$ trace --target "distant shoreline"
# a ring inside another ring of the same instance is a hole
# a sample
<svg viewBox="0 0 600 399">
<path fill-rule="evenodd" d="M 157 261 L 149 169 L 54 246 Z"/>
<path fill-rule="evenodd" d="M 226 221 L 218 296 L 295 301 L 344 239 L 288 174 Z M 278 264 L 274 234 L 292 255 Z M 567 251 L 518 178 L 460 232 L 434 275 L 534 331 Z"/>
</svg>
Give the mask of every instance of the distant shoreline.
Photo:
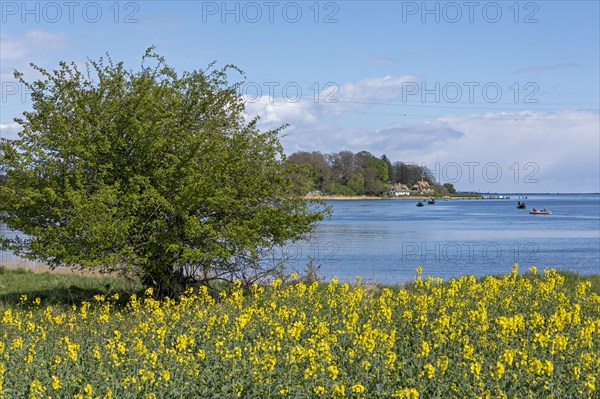
<svg viewBox="0 0 600 399">
<path fill-rule="evenodd" d="M 409 196 L 387 197 L 360 196 L 345 196 L 327 195 L 322 196 L 304 196 L 303 198 L 307 199 L 326 200 L 393 200 L 420 200 L 424 201 L 432 197 L 420 196 Z M 475 200 L 484 199 L 483 197 L 477 196 L 464 196 L 462 197 L 447 197 L 448 200 Z M 435 197 L 434 198 L 439 201 L 443 201 L 445 198 Z"/>
<path fill-rule="evenodd" d="M 449 200 L 478 200 L 501 199 L 499 198 L 489 198 L 488 196 L 502 195 L 511 197 L 509 198 L 500 198 L 503 200 L 515 200 L 528 199 L 519 197 L 523 197 L 541 195 L 600 195 L 600 193 L 509 193 L 497 194 L 483 193 L 478 196 L 471 196 L 445 197 Z M 352 196 L 330 195 L 314 196 L 304 195 L 303 199 L 328 200 L 338 200 L 342 201 L 353 200 L 418 200 L 426 201 L 430 196 L 409 196 L 387 197 L 361 196 Z M 443 201 L 444 197 L 433 197 L 438 201 Z"/>
</svg>

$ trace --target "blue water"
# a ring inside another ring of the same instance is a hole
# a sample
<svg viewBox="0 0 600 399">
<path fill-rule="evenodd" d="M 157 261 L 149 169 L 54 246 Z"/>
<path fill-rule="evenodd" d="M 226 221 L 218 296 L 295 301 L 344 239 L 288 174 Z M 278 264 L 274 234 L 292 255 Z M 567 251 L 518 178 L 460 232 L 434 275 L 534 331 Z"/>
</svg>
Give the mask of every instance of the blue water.
<svg viewBox="0 0 600 399">
<path fill-rule="evenodd" d="M 515 209 L 520 196 L 512 194 L 510 200 L 459 200 L 441 201 L 419 208 L 414 200 L 382 200 L 328 201 L 333 208 L 333 218 L 320 223 L 310 240 L 291 244 L 277 251 L 276 260 L 286 259 L 289 270 L 303 271 L 310 260 L 316 265 L 320 265 L 319 274 L 327 279 L 336 276 L 343 281 L 353 281 L 360 275 L 364 280 L 385 283 L 400 283 L 413 280 L 416 266 L 423 266 L 424 274 L 447 279 L 464 275 L 505 274 L 511 270 L 514 263 L 519 263 L 522 272 L 534 265 L 540 270 L 549 267 L 573 271 L 584 274 L 600 273 L 600 195 L 527 195 L 527 209 Z M 552 210 L 552 215 L 529 215 L 531 208 Z M 16 261 L 11 254 L 3 253 L 0 261 Z M 4 230 L 3 234 L 15 234 Z"/>
<path fill-rule="evenodd" d="M 358 275 L 367 280 L 384 283 L 401 283 L 414 279 L 416 266 L 422 266 L 425 274 L 446 279 L 468 274 L 477 275 L 504 274 L 510 271 L 514 263 L 518 263 L 522 272 L 535 265 L 539 270 L 551 267 L 585 274 L 600 273 L 600 196 L 596 194 L 576 195 L 527 195 L 527 210 L 515 208 L 520 196 L 512 194 L 510 200 L 464 200 L 436 201 L 435 205 L 416 206 L 416 201 L 404 200 L 376 201 L 372 200 L 342 201 L 328 201 L 333 208 L 332 218 L 320 224 L 310 240 L 290 245 L 286 248 L 292 268 L 301 271 L 312 257 L 314 263 L 320 265 L 320 273 L 327 279 L 337 275 L 342 281 L 353 281 Z M 529 215 L 531 208 L 552 210 L 552 215 Z"/>
</svg>

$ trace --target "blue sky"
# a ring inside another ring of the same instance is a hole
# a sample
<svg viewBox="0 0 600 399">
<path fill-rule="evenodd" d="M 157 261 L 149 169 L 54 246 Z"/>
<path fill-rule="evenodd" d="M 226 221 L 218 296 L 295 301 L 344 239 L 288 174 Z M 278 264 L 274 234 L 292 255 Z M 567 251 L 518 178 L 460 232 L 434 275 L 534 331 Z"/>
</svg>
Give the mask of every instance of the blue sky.
<svg viewBox="0 0 600 399">
<path fill-rule="evenodd" d="M 213 60 L 219 65 L 234 64 L 246 71 L 247 116 L 261 115 L 261 128 L 268 129 L 289 123 L 282 142 L 287 153 L 300 150 L 329 152 L 367 150 L 377 156 L 385 154 L 392 160 L 428 165 L 440 182 L 453 182 L 459 189 L 498 192 L 600 192 L 599 52 L 600 14 L 598 1 L 283 1 L 105 1 L 43 2 L 1 1 L 0 72 L 1 89 L 0 136 L 15 137 L 19 129 L 11 120 L 30 106 L 28 95 L 15 83 L 11 70 L 23 71 L 28 79 L 38 78 L 27 65 L 31 62 L 52 69 L 62 60 L 84 64 L 87 58 L 97 59 L 107 53 L 135 68 L 144 50 L 152 44 L 177 70 L 203 69 Z"/>
</svg>

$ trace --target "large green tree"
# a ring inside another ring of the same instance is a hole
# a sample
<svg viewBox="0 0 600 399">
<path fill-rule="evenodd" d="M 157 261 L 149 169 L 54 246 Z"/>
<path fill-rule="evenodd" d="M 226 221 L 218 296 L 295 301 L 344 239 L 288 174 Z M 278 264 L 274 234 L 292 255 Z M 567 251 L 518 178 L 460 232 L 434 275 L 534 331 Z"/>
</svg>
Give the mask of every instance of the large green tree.
<svg viewBox="0 0 600 399">
<path fill-rule="evenodd" d="M 0 174 L 5 174 L 5 183 L 0 189 L 0 220 L 22 235 L 2 240 L 2 247 L 28 259 L 42 260 L 53 266 L 69 266 L 138 274 L 144 283 L 167 295 L 192 282 L 240 279 L 250 283 L 271 275 L 280 263 L 265 261 L 265 257 L 275 247 L 305 236 L 327 212 L 327 208 L 304 201 L 296 196 L 278 136 L 281 129 L 263 132 L 257 128 L 257 119 L 245 122 L 243 99 L 238 90 L 239 83 L 229 83 L 230 75 L 241 73 L 234 65 L 217 70 L 212 63 L 206 70 L 178 73 L 150 48 L 144 53 L 140 70 L 132 71 L 109 59 L 89 60 L 85 72 L 74 63 L 63 63 L 53 72 L 31 64 L 43 77 L 28 83 L 19 72 L 14 74 L 31 92 L 33 109 L 15 120 L 23 128 L 16 140 L 0 140 Z"/>
</svg>

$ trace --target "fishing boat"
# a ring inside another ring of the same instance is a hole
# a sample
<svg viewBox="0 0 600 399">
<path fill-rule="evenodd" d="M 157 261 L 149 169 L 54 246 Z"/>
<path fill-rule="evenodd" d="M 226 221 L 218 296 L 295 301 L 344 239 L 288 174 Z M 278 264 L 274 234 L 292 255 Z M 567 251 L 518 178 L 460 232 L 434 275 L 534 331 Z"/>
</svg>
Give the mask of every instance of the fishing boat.
<svg viewBox="0 0 600 399">
<path fill-rule="evenodd" d="M 428 204 L 435 204 L 435 199 L 433 198 L 429 198 L 427 201 Z"/>
<path fill-rule="evenodd" d="M 540 215 L 550 215 L 552 214 L 550 210 L 545 209 L 539 210 L 537 210 L 534 208 L 528 212 L 531 214 Z"/>
<path fill-rule="evenodd" d="M 519 201 L 516 207 L 518 209 L 525 209 L 526 207 L 526 206 L 525 202 L 521 202 Z"/>
<path fill-rule="evenodd" d="M 415 205 L 418 207 L 423 207 L 424 205 L 425 204 L 421 201 L 420 201 Z"/>
</svg>

